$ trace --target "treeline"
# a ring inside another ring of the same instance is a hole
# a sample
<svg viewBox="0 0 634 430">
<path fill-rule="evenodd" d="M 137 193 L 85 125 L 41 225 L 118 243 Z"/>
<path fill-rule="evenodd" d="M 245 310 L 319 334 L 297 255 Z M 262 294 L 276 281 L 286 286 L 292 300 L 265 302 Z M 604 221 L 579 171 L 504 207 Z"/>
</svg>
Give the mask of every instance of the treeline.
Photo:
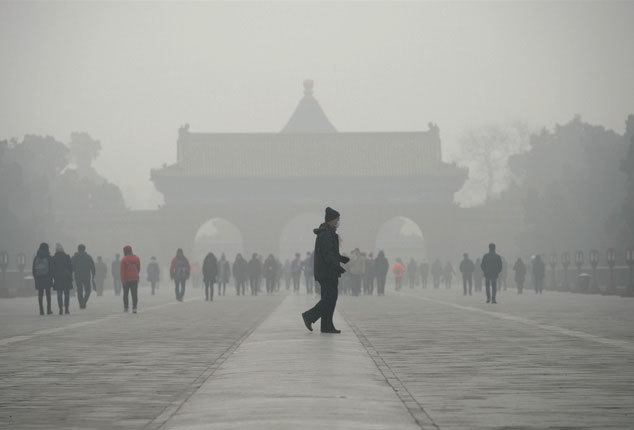
<svg viewBox="0 0 634 430">
<path fill-rule="evenodd" d="M 86 133 L 73 133 L 67 145 L 50 136 L 27 135 L 20 141 L 15 139 L 0 141 L 0 248 L 10 252 L 25 251 L 25 244 L 30 249 L 36 244 L 44 240 L 64 241 L 69 239 L 62 230 L 60 221 L 66 214 L 79 213 L 87 216 L 96 212 L 120 212 L 126 210 L 120 189 L 100 176 L 92 166 L 101 149 L 101 144 Z"/>
</svg>

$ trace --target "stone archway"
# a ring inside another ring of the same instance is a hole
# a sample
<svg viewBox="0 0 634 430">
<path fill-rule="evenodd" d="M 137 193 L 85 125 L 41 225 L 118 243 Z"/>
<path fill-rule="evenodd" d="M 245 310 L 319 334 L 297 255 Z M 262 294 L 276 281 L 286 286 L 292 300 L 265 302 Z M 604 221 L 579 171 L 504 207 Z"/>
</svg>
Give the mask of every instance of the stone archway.
<svg viewBox="0 0 634 430">
<path fill-rule="evenodd" d="M 213 252 L 218 259 L 224 253 L 227 259 L 234 260 L 236 253 L 243 253 L 243 239 L 242 234 L 237 225 L 226 219 L 221 217 L 214 217 L 204 222 L 198 229 L 194 237 L 194 244 L 192 252 L 192 258 L 202 262 L 208 252 Z"/>
<path fill-rule="evenodd" d="M 303 256 L 308 251 L 312 251 L 314 247 L 315 237 L 313 229 L 318 227 L 323 221 L 323 217 L 315 212 L 302 212 L 287 221 L 281 232 L 279 242 L 279 259 L 293 258 L 296 252 Z"/>
<path fill-rule="evenodd" d="M 426 244 L 422 230 L 418 224 L 410 218 L 403 216 L 394 216 L 381 224 L 376 234 L 374 250 L 375 254 L 382 249 L 388 257 L 393 259 L 400 258 L 404 261 L 414 258 L 417 261 L 428 259 Z"/>
</svg>

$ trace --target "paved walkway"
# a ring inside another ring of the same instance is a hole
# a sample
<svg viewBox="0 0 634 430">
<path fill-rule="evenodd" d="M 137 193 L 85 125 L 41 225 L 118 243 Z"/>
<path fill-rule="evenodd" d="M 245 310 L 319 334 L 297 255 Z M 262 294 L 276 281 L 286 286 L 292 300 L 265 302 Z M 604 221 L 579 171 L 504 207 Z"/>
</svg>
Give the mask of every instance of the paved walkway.
<svg viewBox="0 0 634 430">
<path fill-rule="evenodd" d="M 340 297 L 334 322 L 344 332 L 338 336 L 306 331 L 299 313 L 315 303 L 316 298 L 290 295 L 236 297 L 231 295 L 204 302 L 201 289 L 189 289 L 184 303 L 175 302 L 171 288 L 163 288 L 153 297 L 145 287 L 140 290 L 140 314 L 122 314 L 121 298 L 107 291 L 104 297 L 92 297 L 87 311 L 79 311 L 73 300 L 70 316 L 38 316 L 36 298 L 2 299 L 0 307 L 0 429 L 291 429 L 441 429 L 445 430 L 632 429 L 634 418 L 634 299 L 547 292 L 540 296 L 528 292 L 519 297 L 513 289 L 500 293 L 497 306 L 484 304 L 483 295 L 463 296 L 460 289 L 403 289 L 398 295 L 390 287 L 386 296 Z"/>
<path fill-rule="evenodd" d="M 359 429 L 420 429 L 413 417 L 349 326 L 339 317 L 338 324 L 343 333 L 338 335 L 323 334 L 318 331 L 297 330 L 298 324 L 302 324 L 300 314 L 313 301 L 301 296 L 289 296 L 234 352 L 183 405 L 163 428 L 170 429 Z"/>
</svg>

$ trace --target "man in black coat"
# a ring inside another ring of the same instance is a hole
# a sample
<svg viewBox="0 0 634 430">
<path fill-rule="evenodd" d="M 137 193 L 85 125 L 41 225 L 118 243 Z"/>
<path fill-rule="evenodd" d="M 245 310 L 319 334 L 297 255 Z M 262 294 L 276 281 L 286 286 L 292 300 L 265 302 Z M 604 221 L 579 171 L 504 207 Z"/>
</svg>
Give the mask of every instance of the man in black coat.
<svg viewBox="0 0 634 430">
<path fill-rule="evenodd" d="M 484 255 L 480 266 L 485 278 L 485 284 L 487 299 L 486 303 L 491 303 L 496 304 L 497 280 L 503 266 L 501 257 L 495 252 L 496 245 L 492 243 L 489 246 L 489 253 Z"/>
<path fill-rule="evenodd" d="M 317 235 L 313 257 L 315 280 L 321 285 L 321 300 L 312 308 L 302 314 L 303 321 L 308 330 L 312 331 L 312 324 L 321 318 L 321 333 L 341 333 L 334 326 L 332 319 L 338 296 L 338 279 L 345 271 L 339 263 L 347 263 L 350 259 L 339 254 L 339 237 L 336 232 L 339 225 L 340 214 L 328 206 L 325 211 L 325 222 L 312 231 Z"/>
<path fill-rule="evenodd" d="M 91 283 L 94 283 L 95 271 L 96 273 L 95 264 L 91 256 L 85 251 L 86 247 L 82 244 L 80 244 L 77 251 L 72 258 L 72 267 L 75 279 L 75 283 L 77 287 L 77 293 L 80 309 L 86 309 L 87 302 L 91 293 Z"/>
</svg>

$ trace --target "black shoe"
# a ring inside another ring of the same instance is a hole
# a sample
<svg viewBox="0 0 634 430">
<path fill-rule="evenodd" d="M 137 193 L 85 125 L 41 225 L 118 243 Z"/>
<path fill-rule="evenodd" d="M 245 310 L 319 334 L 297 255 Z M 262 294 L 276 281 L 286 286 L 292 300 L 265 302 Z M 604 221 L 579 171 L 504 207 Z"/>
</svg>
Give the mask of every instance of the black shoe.
<svg viewBox="0 0 634 430">
<path fill-rule="evenodd" d="M 327 330 L 323 330 L 320 332 L 324 333 L 328 333 L 337 334 L 341 333 L 341 330 L 339 330 L 334 328 L 332 329 Z"/>
<path fill-rule="evenodd" d="M 43 316 L 44 315 L 44 311 L 42 310 L 40 310 L 40 315 Z"/>
<path fill-rule="evenodd" d="M 498 303 L 494 300 L 490 303 L 495 304 L 496 304 Z"/>
<path fill-rule="evenodd" d="M 50 309 L 47 310 L 47 315 L 49 315 L 53 314 L 52 310 Z"/>
<path fill-rule="evenodd" d="M 486 303 L 489 304 L 490 303 L 490 299 L 487 299 Z"/>
<path fill-rule="evenodd" d="M 63 315 L 63 310 L 61 307 L 59 310 L 59 315 Z"/>
<path fill-rule="evenodd" d="M 65 314 L 70 314 L 69 310 L 67 307 L 65 310 Z"/>
<path fill-rule="evenodd" d="M 313 331 L 312 326 L 312 324 L 308 318 L 308 317 L 305 312 L 303 313 L 302 314 L 302 318 L 307 329 L 312 332 Z"/>
</svg>

